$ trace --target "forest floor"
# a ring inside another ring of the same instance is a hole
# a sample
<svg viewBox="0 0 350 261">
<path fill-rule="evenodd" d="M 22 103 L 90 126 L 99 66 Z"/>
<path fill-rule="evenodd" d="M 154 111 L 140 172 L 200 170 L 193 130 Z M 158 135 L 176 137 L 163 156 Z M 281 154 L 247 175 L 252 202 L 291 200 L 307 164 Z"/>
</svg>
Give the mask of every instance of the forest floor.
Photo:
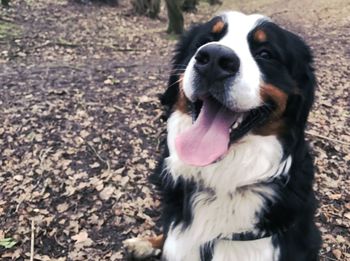
<svg viewBox="0 0 350 261">
<path fill-rule="evenodd" d="M 141 235 L 150 235 L 158 232 L 159 202 L 155 189 L 147 181 L 147 176 L 153 171 L 165 133 L 165 124 L 162 119 L 163 112 L 157 97 L 164 89 L 169 75 L 171 54 L 175 43 L 174 38 L 166 34 L 166 12 L 163 8 L 159 19 L 153 20 L 134 15 L 128 0 L 121 0 L 118 7 L 99 5 L 82 5 L 66 0 L 13 0 L 9 9 L 0 8 L 0 246 L 0 260 L 30 260 L 31 242 L 34 242 L 34 260 L 125 260 L 122 244 L 124 239 Z M 266 14 L 285 27 L 303 36 L 313 49 L 318 83 L 316 102 L 310 117 L 307 133 L 315 157 L 316 169 L 315 189 L 320 203 L 316 218 L 324 240 L 320 260 L 350 260 L 349 230 L 350 226 L 350 141 L 349 124 L 350 22 L 349 18 L 350 8 L 346 0 L 324 1 L 271 1 L 225 1 L 222 7 L 212 7 L 202 2 L 196 14 L 186 14 L 186 23 L 205 21 L 220 9 L 233 9 Z M 10 238 L 6 245 L 4 238 Z"/>
</svg>

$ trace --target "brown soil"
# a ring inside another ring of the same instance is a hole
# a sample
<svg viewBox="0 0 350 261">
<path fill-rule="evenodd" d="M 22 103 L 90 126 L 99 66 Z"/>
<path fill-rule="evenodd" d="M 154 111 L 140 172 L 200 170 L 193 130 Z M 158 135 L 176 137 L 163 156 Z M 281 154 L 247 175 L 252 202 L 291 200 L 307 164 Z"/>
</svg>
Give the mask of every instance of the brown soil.
<svg viewBox="0 0 350 261">
<path fill-rule="evenodd" d="M 121 0 L 118 7 L 99 5 L 81 5 L 65 0 L 14 0 L 10 9 L 0 9 L 0 139 L 0 239 L 11 237 L 17 244 L 10 248 L 0 247 L 0 260 L 29 260 L 30 253 L 31 233 L 34 232 L 34 260 L 124 260 L 121 240 L 140 235 L 150 235 L 158 232 L 159 201 L 153 187 L 146 180 L 154 168 L 164 136 L 165 126 L 157 96 L 166 86 L 172 49 L 175 41 L 165 34 L 166 16 L 164 7 L 159 20 L 135 16 L 128 1 Z M 324 244 L 320 255 L 322 260 L 350 260 L 349 230 L 350 226 L 350 181 L 349 86 L 350 56 L 349 47 L 350 23 L 349 19 L 350 7 L 346 0 L 328 1 L 244 1 L 227 1 L 221 9 L 233 9 L 267 14 L 284 26 L 302 35 L 312 47 L 315 55 L 315 65 L 318 81 L 317 99 L 309 121 L 308 136 L 314 151 L 317 175 L 315 186 L 320 203 L 317 222 L 323 234 Z M 203 21 L 219 10 L 201 3 L 197 14 L 186 14 L 186 22 Z"/>
</svg>

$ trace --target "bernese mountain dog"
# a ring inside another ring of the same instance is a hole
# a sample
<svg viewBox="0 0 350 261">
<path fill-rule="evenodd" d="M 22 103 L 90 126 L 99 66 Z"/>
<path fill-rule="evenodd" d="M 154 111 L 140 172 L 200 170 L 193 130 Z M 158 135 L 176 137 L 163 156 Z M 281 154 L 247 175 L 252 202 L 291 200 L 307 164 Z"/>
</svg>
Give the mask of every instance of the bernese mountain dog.
<svg viewBox="0 0 350 261">
<path fill-rule="evenodd" d="M 210 260 L 225 261 L 318 261 L 318 252 L 321 244 L 320 235 L 314 221 L 316 202 L 312 186 L 314 177 L 313 160 L 310 154 L 304 131 L 310 109 L 314 99 L 315 79 L 310 49 L 301 38 L 277 25 L 268 18 L 259 14 L 247 15 L 237 12 L 226 12 L 204 24 L 196 25 L 183 36 L 177 46 L 168 87 L 161 99 L 162 103 L 169 108 L 167 123 L 167 147 L 158 169 L 151 179 L 159 186 L 163 204 L 162 215 L 163 235 L 152 238 L 138 238 L 125 241 L 126 248 L 138 259 L 160 254 L 163 261 L 206 261 Z"/>
</svg>

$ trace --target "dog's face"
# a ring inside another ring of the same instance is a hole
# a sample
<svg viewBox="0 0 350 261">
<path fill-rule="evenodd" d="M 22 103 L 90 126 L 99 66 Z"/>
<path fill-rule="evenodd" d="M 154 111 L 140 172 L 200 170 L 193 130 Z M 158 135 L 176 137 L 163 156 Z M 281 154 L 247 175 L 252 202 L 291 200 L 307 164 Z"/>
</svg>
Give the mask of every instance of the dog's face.
<svg viewBox="0 0 350 261">
<path fill-rule="evenodd" d="M 252 29 L 259 20 L 264 18 L 256 15 L 248 16 L 238 13 L 230 13 L 225 16 L 214 18 L 211 33 L 217 37 L 214 41 L 210 41 L 200 46 L 191 58 L 189 63 L 186 68 L 183 81 L 183 89 L 187 98 L 193 102 L 200 100 L 207 96 L 211 96 L 227 108 L 235 112 L 243 112 L 248 111 L 261 105 L 262 103 L 259 92 L 261 79 L 262 75 L 254 58 L 260 56 L 261 50 L 251 50 L 253 40 L 249 39 Z"/>
<path fill-rule="evenodd" d="M 228 12 L 192 29 L 181 41 L 178 47 L 178 52 L 174 60 L 174 70 L 169 83 L 169 87 L 163 98 L 163 103 L 167 104 L 182 113 L 191 115 L 193 123 L 188 129 L 178 135 L 175 142 L 176 150 L 181 160 L 188 164 L 196 166 L 205 166 L 213 163 L 223 158 L 230 147 L 235 145 L 238 140 L 249 133 L 260 135 L 276 135 L 285 142 L 292 142 L 291 137 L 298 135 L 302 135 L 307 117 L 313 98 L 314 75 L 311 65 L 312 59 L 308 48 L 299 37 L 279 27 L 267 18 L 260 15 L 246 15 L 236 12 Z"/>
</svg>

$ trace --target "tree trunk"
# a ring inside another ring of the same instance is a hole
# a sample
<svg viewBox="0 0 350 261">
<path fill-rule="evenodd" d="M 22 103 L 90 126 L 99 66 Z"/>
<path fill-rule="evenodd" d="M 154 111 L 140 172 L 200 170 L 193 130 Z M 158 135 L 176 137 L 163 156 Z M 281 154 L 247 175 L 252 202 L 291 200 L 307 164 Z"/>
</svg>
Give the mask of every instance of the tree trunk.
<svg viewBox="0 0 350 261">
<path fill-rule="evenodd" d="M 182 6 L 182 10 L 186 12 L 194 12 L 197 10 L 196 7 L 197 3 L 198 5 L 198 0 L 185 0 Z"/>
<path fill-rule="evenodd" d="M 9 7 L 9 4 L 10 0 L 1 0 L 1 4 L 6 7 Z"/>
<path fill-rule="evenodd" d="M 220 0 L 209 0 L 209 4 L 212 5 L 217 5 L 215 4 L 221 5 L 222 3 L 222 1 Z"/>
<path fill-rule="evenodd" d="M 168 14 L 168 20 L 169 18 L 167 32 L 169 33 L 182 34 L 184 29 L 184 19 L 182 13 L 182 5 L 184 4 L 184 0 L 165 0 L 167 6 Z"/>
<path fill-rule="evenodd" d="M 141 15 L 146 15 L 152 18 L 156 18 L 158 16 L 160 9 L 160 0 L 132 0 L 132 4 L 136 13 L 140 14 Z"/>
</svg>

